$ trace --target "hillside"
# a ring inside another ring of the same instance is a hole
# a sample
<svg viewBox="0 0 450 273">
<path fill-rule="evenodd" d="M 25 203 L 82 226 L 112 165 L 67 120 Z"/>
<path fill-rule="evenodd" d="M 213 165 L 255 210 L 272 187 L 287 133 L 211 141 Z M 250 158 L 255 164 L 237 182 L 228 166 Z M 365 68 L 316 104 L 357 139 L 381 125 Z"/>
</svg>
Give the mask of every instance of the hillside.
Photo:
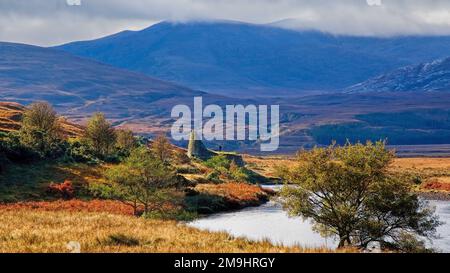
<svg viewBox="0 0 450 273">
<path fill-rule="evenodd" d="M 266 95 L 297 94 L 314 90 L 332 90 L 346 87 L 399 67 L 429 61 L 447 56 L 450 45 L 450 37 L 414 37 L 378 38 L 337 36 L 311 31 L 298 32 L 265 25 L 257 25 L 226 21 L 222 22 L 159 23 L 141 31 L 127 31 L 96 40 L 71 43 L 58 47 L 76 55 L 91 58 L 118 67 L 131 70 L 207 91 L 243 96 Z"/>
<path fill-rule="evenodd" d="M 8 102 L 0 102 L 0 132 L 8 132 L 15 131 L 19 130 L 21 126 L 20 122 L 25 108 L 24 106 L 16 103 Z M 63 133 L 68 136 L 80 136 L 83 130 L 81 126 L 70 122 L 62 118 L 61 122 Z"/>
<path fill-rule="evenodd" d="M 126 71 L 74 56 L 63 51 L 20 44 L 0 43 L 0 100 L 17 102 L 26 105 L 34 101 L 41 100 L 49 101 L 59 112 L 71 118 L 81 119 L 94 112 L 101 111 L 106 113 L 108 117 L 114 120 L 123 120 L 153 116 L 170 116 L 170 110 L 173 105 L 192 101 L 194 95 L 203 95 L 204 93 L 136 73 Z M 167 101 L 174 101 L 169 105 Z"/>
<path fill-rule="evenodd" d="M 445 91 L 450 91 L 450 58 L 445 58 L 430 62 L 401 68 L 389 73 L 370 79 L 369 80 L 353 86 L 345 90 L 351 93 L 360 92 L 381 92 L 385 91 L 404 92 L 409 91 L 422 92 Z"/>
</svg>

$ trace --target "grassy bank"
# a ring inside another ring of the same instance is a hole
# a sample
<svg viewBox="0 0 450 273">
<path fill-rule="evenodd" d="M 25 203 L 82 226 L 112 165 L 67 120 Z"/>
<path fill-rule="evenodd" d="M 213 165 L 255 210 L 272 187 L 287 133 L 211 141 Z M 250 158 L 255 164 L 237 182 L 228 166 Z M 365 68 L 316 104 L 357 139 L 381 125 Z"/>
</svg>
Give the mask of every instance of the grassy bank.
<svg viewBox="0 0 450 273">
<path fill-rule="evenodd" d="M 225 211 L 236 210 L 252 206 L 258 206 L 263 204 L 268 201 L 274 192 L 267 190 L 265 190 L 258 186 L 241 183 L 225 183 L 223 184 L 199 184 L 189 192 L 186 198 L 186 202 L 189 208 L 202 214 L 208 214 Z"/>
<path fill-rule="evenodd" d="M 412 178 L 412 181 L 416 184 L 414 189 L 424 197 L 430 199 L 439 199 L 450 200 L 450 158 L 402 158 L 396 159 L 392 167 L 392 171 L 406 175 Z"/>
<path fill-rule="evenodd" d="M 112 164 L 103 164 L 91 165 L 80 163 L 67 163 L 55 161 L 39 162 L 32 164 L 11 164 L 0 177 L 0 203 L 16 205 L 23 207 L 50 208 L 56 209 L 65 208 L 76 210 L 76 208 L 102 208 L 108 212 L 114 211 L 120 205 L 120 211 L 130 211 L 129 207 L 119 202 L 104 200 L 96 200 L 98 196 L 93 196 L 90 190 L 91 186 L 105 183 L 105 171 L 111 168 Z M 207 214 L 217 212 L 233 210 L 265 203 L 269 198 L 270 194 L 256 185 L 227 181 L 217 184 L 212 183 L 205 178 L 211 170 L 205 168 L 205 173 L 197 174 L 204 179 L 201 184 L 193 185 L 186 190 L 180 189 L 173 189 L 174 203 L 194 213 Z M 60 196 L 49 193 L 48 189 L 52 183 L 59 184 L 69 180 L 74 188 L 74 200 L 68 201 L 60 201 Z M 101 212 L 103 210 L 93 210 Z"/>
<path fill-rule="evenodd" d="M 55 200 L 55 198 L 47 193 L 48 186 L 52 183 L 61 183 L 65 181 L 71 181 L 76 189 L 78 196 L 85 197 L 89 183 L 102 183 L 104 180 L 104 172 L 108 166 L 106 165 L 90 165 L 79 163 L 66 163 L 54 161 L 49 162 L 37 162 L 33 164 L 12 164 L 8 165 L 5 171 L 0 177 L 0 203 L 6 203 L 24 201 L 38 201 L 47 200 L 45 201 Z"/>
<path fill-rule="evenodd" d="M 253 242 L 248 240 L 234 238 L 225 233 L 212 233 L 198 230 L 173 221 L 150 220 L 129 216 L 106 213 L 72 212 L 62 211 L 41 211 L 26 209 L 19 209 L 12 211 L 0 209 L 0 252 L 42 252 L 59 253 L 69 252 L 67 244 L 73 241 L 81 243 L 81 252 L 158 253 L 162 252 L 179 253 L 207 253 L 211 252 L 224 253 L 250 253 L 273 253 L 296 252 L 301 253 L 322 252 L 331 252 L 331 250 L 323 248 L 309 249 L 298 247 L 289 247 L 275 246 L 268 242 Z"/>
</svg>

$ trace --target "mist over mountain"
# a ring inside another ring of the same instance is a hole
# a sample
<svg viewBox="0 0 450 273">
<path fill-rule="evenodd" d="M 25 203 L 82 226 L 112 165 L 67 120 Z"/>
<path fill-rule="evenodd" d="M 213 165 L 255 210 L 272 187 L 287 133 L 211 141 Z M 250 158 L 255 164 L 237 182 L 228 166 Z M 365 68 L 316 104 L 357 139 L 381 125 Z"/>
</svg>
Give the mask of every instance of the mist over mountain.
<svg viewBox="0 0 450 273">
<path fill-rule="evenodd" d="M 450 92 L 450 57 L 421 64 L 404 67 L 368 80 L 350 87 L 346 91 L 351 93 L 360 92 L 383 92 L 387 91 L 404 92 L 413 91 L 420 92 L 446 91 Z"/>
<path fill-rule="evenodd" d="M 200 22 L 178 23 L 163 22 L 140 31 L 127 31 L 96 40 L 71 43 L 58 47 L 76 55 L 91 58 L 104 63 L 153 76 L 210 92 L 245 95 L 278 94 L 282 91 L 295 95 L 307 90 L 337 90 L 361 82 L 386 72 L 403 66 L 425 62 L 448 56 L 450 45 L 450 36 L 416 36 L 385 38 L 338 36 L 312 31 L 293 31 L 270 26 L 224 21 L 220 22 Z"/>
</svg>

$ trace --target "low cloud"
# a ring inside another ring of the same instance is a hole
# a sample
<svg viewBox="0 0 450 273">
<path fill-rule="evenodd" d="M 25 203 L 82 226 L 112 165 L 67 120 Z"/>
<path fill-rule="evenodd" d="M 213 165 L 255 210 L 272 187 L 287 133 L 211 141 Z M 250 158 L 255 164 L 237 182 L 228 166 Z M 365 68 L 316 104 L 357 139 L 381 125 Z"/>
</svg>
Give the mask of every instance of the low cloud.
<svg viewBox="0 0 450 273">
<path fill-rule="evenodd" d="M 127 29 L 140 29 L 163 20 L 181 21 L 219 19 L 235 20 L 263 24 L 271 23 L 283 27 L 295 29 L 312 29 L 337 34 L 375 36 L 410 35 L 450 35 L 450 1 L 446 0 L 344 0 L 340 1 L 322 0 L 167 0 L 81 0 L 81 5 L 69 5 L 67 0 L 0 0 L 0 40 L 41 45 L 54 45 L 76 40 L 92 39 Z"/>
</svg>

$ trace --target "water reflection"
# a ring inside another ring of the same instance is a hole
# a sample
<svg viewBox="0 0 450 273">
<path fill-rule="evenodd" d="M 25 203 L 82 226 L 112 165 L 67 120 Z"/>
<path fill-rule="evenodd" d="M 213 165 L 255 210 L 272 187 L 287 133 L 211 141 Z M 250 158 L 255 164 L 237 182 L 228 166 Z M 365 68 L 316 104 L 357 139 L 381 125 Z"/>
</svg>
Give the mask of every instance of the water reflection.
<svg viewBox="0 0 450 273">
<path fill-rule="evenodd" d="M 235 236 L 248 238 L 254 240 L 268 239 L 273 243 L 287 246 L 300 245 L 306 247 L 323 247 L 334 248 L 338 245 L 335 240 L 323 238 L 317 233 L 312 230 L 312 224 L 308 221 L 304 221 L 299 218 L 290 218 L 282 208 L 280 204 L 274 201 L 268 203 L 259 207 L 249 208 L 235 212 L 218 214 L 192 222 L 188 225 L 198 228 L 213 231 L 225 231 Z M 432 246 L 439 249 L 444 252 L 450 252 L 450 202 L 442 201 L 430 201 L 431 206 L 436 206 L 436 212 L 445 224 L 438 228 L 439 239 L 434 240 Z"/>
</svg>

